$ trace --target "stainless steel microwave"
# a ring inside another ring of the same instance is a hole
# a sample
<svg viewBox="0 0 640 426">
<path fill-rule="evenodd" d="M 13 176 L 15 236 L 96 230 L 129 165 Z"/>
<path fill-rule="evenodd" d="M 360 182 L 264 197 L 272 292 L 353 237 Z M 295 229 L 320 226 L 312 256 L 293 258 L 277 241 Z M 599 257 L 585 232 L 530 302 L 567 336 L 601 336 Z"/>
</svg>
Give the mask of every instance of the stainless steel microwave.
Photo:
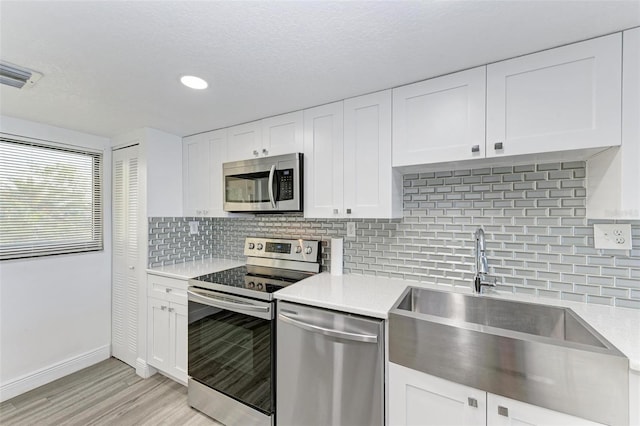
<svg viewBox="0 0 640 426">
<path fill-rule="evenodd" d="M 303 212 L 303 153 L 294 153 L 283 155 L 251 159 L 242 161 L 223 163 L 224 201 L 224 210 L 228 212 L 253 212 L 258 213 L 281 212 Z"/>
</svg>

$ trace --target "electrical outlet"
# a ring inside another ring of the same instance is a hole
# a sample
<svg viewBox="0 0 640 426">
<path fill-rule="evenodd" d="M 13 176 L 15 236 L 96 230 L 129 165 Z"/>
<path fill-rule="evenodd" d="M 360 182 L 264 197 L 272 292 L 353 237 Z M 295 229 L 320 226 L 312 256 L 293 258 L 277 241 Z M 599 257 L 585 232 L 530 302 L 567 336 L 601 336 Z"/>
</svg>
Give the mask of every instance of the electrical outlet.
<svg viewBox="0 0 640 426">
<path fill-rule="evenodd" d="M 189 227 L 189 235 L 197 235 L 199 234 L 198 225 L 198 221 L 190 221 L 189 223 L 188 221 Z"/>
<path fill-rule="evenodd" d="M 594 224 L 594 248 L 599 249 L 607 249 L 630 250 L 632 249 L 631 224 Z"/>
<path fill-rule="evenodd" d="M 356 235 L 356 229 L 355 222 L 347 222 L 347 237 L 355 237 Z"/>
</svg>

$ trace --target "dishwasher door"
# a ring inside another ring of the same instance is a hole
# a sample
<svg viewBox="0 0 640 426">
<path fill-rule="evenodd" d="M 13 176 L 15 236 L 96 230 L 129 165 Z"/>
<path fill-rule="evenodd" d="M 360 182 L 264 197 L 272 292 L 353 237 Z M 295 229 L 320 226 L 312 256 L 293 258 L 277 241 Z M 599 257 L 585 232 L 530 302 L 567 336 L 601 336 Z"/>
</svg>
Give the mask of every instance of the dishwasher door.
<svg viewBox="0 0 640 426">
<path fill-rule="evenodd" d="M 330 426 L 384 425 L 384 361 L 383 320 L 341 313 L 284 302 L 278 302 L 277 314 L 276 422 L 278 426 Z"/>
</svg>

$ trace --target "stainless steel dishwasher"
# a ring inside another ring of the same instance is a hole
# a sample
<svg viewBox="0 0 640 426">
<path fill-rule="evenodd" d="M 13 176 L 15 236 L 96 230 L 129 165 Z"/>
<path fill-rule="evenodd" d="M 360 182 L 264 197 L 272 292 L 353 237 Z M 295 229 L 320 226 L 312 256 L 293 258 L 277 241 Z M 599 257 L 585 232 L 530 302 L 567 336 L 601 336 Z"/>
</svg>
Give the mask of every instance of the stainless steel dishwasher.
<svg viewBox="0 0 640 426">
<path fill-rule="evenodd" d="M 384 329 L 382 320 L 278 301 L 277 316 L 277 342 L 276 425 L 281 426 L 333 426 L 384 425 Z"/>
</svg>

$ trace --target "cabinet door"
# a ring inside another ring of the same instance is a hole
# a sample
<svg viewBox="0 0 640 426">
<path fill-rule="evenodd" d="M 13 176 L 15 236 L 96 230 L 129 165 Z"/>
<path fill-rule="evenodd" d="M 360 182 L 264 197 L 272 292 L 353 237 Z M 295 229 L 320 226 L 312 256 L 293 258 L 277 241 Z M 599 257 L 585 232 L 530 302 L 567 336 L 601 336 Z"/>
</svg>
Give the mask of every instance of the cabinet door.
<svg viewBox="0 0 640 426">
<path fill-rule="evenodd" d="M 187 303 L 187 290 L 188 284 L 186 280 L 184 280 L 157 275 L 152 273 L 147 274 L 148 297 L 170 302 Z"/>
<path fill-rule="evenodd" d="M 262 149 L 262 133 L 261 120 L 231 127 L 227 129 L 228 133 L 227 156 L 229 161 L 247 160 L 247 159 L 259 157 Z"/>
<path fill-rule="evenodd" d="M 623 146 L 620 151 L 624 152 L 620 162 L 621 176 L 620 180 L 621 186 L 621 204 L 619 218 L 640 219 L 640 192 L 637 187 L 640 180 L 640 142 L 640 27 L 624 32 L 624 51 L 623 56 L 624 60 L 623 81 Z"/>
<path fill-rule="evenodd" d="M 223 192 L 224 188 L 222 167 L 224 162 L 228 161 L 227 150 L 227 129 L 222 129 L 208 133 L 209 147 L 209 152 L 210 156 L 209 161 L 209 176 L 210 200 L 208 216 L 213 217 L 223 217 L 228 215 L 223 209 Z"/>
<path fill-rule="evenodd" d="M 261 155 L 278 155 L 298 152 L 302 152 L 303 148 L 303 110 L 268 118 L 262 120 L 262 146 Z"/>
<path fill-rule="evenodd" d="M 312 108 L 304 111 L 304 170 L 305 178 L 304 206 L 305 217 L 320 218 L 342 217 L 343 211 L 343 101 Z"/>
<path fill-rule="evenodd" d="M 396 426 L 414 425 L 429 426 L 463 425 L 467 426 L 480 425 L 486 425 L 486 392 L 448 381 L 389 362 L 389 424 Z"/>
<path fill-rule="evenodd" d="M 154 298 L 148 298 L 148 348 L 148 363 L 164 372 L 170 365 L 169 361 L 170 355 L 170 319 L 168 302 Z"/>
<path fill-rule="evenodd" d="M 170 363 L 169 369 L 169 373 L 178 379 L 186 383 L 187 379 L 187 325 L 188 311 L 186 305 L 171 303 L 169 307 L 170 321 L 170 355 L 169 359 Z"/>
<path fill-rule="evenodd" d="M 514 155 L 619 145 L 621 140 L 621 33 L 612 35 L 495 63 L 487 66 L 487 157 L 506 155 Z M 498 143 L 502 143 L 502 149 L 495 149 Z"/>
<path fill-rule="evenodd" d="M 209 159 L 209 142 L 205 133 L 183 138 L 183 207 L 185 216 L 204 216 L 210 202 Z"/>
<path fill-rule="evenodd" d="M 111 333 L 112 355 L 134 367 L 138 356 L 138 325 L 139 303 L 138 295 L 139 277 L 139 218 L 140 214 L 139 189 L 140 176 L 139 167 L 139 148 L 138 145 L 118 150 L 113 153 L 113 170 L 112 201 L 113 205 L 112 224 L 112 300 Z M 145 218 L 147 213 L 142 213 Z"/>
<path fill-rule="evenodd" d="M 493 426 L 537 425 L 542 426 L 568 426 L 572 425 L 591 426 L 601 425 L 584 419 L 514 400 L 489 393 L 487 395 L 487 424 Z"/>
<path fill-rule="evenodd" d="M 445 162 L 485 157 L 485 100 L 486 66 L 468 70 L 393 89 L 393 166 L 400 166 Z"/>
<path fill-rule="evenodd" d="M 392 170 L 391 155 L 391 90 L 384 91 L 345 100 L 344 105 L 344 209 L 347 217 L 366 218 L 380 218 L 401 217 L 402 212 L 400 195 L 402 191 L 401 176 Z"/>
</svg>

